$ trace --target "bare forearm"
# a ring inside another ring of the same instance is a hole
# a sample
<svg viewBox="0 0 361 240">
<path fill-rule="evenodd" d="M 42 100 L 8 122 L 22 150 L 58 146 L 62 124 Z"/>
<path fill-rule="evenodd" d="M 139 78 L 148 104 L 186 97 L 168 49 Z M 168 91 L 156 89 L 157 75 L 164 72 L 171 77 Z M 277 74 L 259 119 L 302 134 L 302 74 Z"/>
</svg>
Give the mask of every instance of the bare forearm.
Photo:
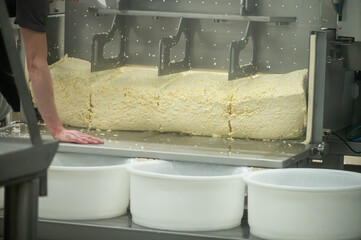
<svg viewBox="0 0 361 240">
<path fill-rule="evenodd" d="M 54 94 L 50 72 L 47 62 L 47 44 L 46 37 L 45 33 L 36 32 L 25 28 L 21 28 L 25 46 L 27 62 L 27 66 L 34 96 L 36 102 L 39 110 L 43 118 L 45 123 L 52 134 L 54 136 L 63 129 L 61 122 L 57 113 L 54 98 Z"/>
<path fill-rule="evenodd" d="M 46 125 L 53 136 L 57 134 L 62 131 L 63 127 L 58 114 L 56 108 L 54 97 L 54 92 L 51 78 L 50 71 L 46 63 L 44 66 L 39 66 L 39 69 L 34 70 L 29 72 L 29 76 L 32 82 L 31 83 L 34 96 L 37 106 L 41 114 Z"/>
<path fill-rule="evenodd" d="M 49 68 L 47 64 L 38 62 L 37 65 L 39 67 L 30 67 L 29 75 L 32 80 L 32 87 L 34 96 L 39 110 L 43 118 L 46 125 L 53 136 L 56 139 L 63 142 L 72 142 L 84 144 L 96 144 L 103 143 L 103 141 L 89 135 L 76 131 L 72 130 L 68 130 L 64 128 L 61 122 L 57 112 L 54 97 L 54 92 Z"/>
<path fill-rule="evenodd" d="M 56 139 L 63 142 L 70 142 L 84 144 L 99 144 L 104 142 L 99 139 L 81 132 L 72 130 L 65 129 L 62 125 L 56 107 L 54 97 L 54 92 L 49 68 L 47 62 L 47 42 L 45 33 L 38 32 L 21 27 L 21 30 L 24 41 L 29 75 L 35 100 L 46 125 L 53 136 Z"/>
</svg>

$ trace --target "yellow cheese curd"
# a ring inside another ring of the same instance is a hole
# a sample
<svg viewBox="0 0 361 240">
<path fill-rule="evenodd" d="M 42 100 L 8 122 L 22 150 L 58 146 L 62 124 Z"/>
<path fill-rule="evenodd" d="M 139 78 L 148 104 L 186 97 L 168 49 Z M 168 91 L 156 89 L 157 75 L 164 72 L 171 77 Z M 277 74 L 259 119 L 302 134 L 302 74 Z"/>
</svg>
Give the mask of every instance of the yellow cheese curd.
<svg viewBox="0 0 361 240">
<path fill-rule="evenodd" d="M 307 77 L 307 70 L 300 70 L 285 74 L 265 74 L 236 80 L 228 81 L 226 73 L 197 71 L 191 71 L 158 77 L 156 68 L 138 67 L 126 67 L 93 73 L 90 72 L 90 63 L 79 59 L 66 57 L 50 67 L 54 83 L 55 98 L 59 114 L 64 124 L 80 127 L 90 127 L 100 129 L 148 131 L 175 132 L 182 132 L 196 135 L 217 136 L 231 136 L 237 138 L 268 139 L 299 139 L 305 136 L 306 116 L 306 93 L 304 88 Z"/>
</svg>

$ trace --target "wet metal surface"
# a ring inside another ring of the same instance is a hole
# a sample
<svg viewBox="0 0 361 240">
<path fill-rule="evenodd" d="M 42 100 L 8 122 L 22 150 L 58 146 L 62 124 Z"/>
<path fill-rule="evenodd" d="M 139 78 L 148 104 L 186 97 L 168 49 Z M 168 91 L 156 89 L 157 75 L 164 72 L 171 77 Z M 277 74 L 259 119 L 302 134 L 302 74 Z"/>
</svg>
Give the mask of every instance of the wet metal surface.
<svg viewBox="0 0 361 240">
<path fill-rule="evenodd" d="M 59 147 L 59 151 L 66 152 L 74 152 L 101 155 L 128 157 L 156 158 L 158 159 L 213 163 L 220 164 L 249 166 L 271 168 L 277 168 L 288 167 L 306 158 L 309 153 L 310 146 L 304 144 L 299 141 L 267 141 L 236 139 L 215 137 L 193 136 L 183 134 L 173 133 L 140 132 L 132 131 L 118 131 L 71 128 L 99 137 L 106 142 L 102 145 L 81 145 L 77 144 L 61 143 Z M 13 126 L 0 130 L 0 137 L 11 137 L 28 138 L 28 134 L 27 127 L 23 124 L 14 124 Z M 45 139 L 52 139 L 44 125 L 40 126 L 42 137 Z"/>
</svg>

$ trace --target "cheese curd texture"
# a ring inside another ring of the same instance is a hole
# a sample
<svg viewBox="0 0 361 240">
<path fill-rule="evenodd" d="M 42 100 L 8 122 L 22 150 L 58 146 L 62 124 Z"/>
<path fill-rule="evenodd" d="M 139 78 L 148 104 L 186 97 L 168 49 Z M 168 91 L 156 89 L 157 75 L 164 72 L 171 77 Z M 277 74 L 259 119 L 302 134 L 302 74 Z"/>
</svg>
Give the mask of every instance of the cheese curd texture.
<svg viewBox="0 0 361 240">
<path fill-rule="evenodd" d="M 229 81 L 226 73 L 199 71 L 191 71 L 158 77 L 156 68 L 136 67 L 125 67 L 93 73 L 90 72 L 90 62 L 74 58 L 65 57 L 49 67 L 53 78 L 56 104 L 61 120 L 65 125 L 101 129 L 145 131 L 174 132 L 181 132 L 195 135 L 216 136 L 224 136 L 238 138 L 267 139 L 300 139 L 304 137 L 306 124 L 306 95 L 305 86 L 307 78 L 307 70 L 300 70 L 285 74 L 265 74 Z"/>
<path fill-rule="evenodd" d="M 53 81 L 54 93 L 55 101 L 60 118 L 63 124 L 79 127 L 91 126 L 91 103 L 89 100 L 91 91 L 92 77 L 90 71 L 90 63 L 79 59 L 66 57 L 50 66 L 50 70 Z"/>
</svg>

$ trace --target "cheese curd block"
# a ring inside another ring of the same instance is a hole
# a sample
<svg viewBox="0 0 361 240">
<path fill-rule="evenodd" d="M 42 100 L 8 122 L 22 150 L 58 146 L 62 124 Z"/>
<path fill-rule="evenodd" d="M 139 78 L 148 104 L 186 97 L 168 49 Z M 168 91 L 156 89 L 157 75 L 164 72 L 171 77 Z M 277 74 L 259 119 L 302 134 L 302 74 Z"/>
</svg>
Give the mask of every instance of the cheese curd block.
<svg viewBox="0 0 361 240">
<path fill-rule="evenodd" d="M 204 135 L 213 136 L 211 135 L 225 136 L 229 136 L 229 128 L 228 123 L 230 103 L 230 95 L 225 89 L 228 84 L 227 74 L 221 73 L 213 73 L 197 71 L 188 72 L 177 74 L 173 82 L 160 92 L 159 107 L 162 117 L 159 121 L 160 131 L 165 132 L 180 132 L 189 133 L 195 135 Z"/>
<path fill-rule="evenodd" d="M 80 127 L 90 127 L 100 129 L 150 131 L 173 132 L 182 132 L 196 135 L 217 136 L 231 136 L 237 138 L 268 139 L 299 139 L 305 136 L 306 116 L 306 94 L 305 85 L 307 77 L 307 70 L 300 70 L 285 74 L 265 74 L 231 81 L 227 81 L 227 74 L 218 72 L 192 71 L 158 77 L 156 68 L 136 67 L 127 67 L 92 73 L 90 71 L 90 63 L 79 59 L 66 57 L 50 67 L 54 83 L 55 98 L 59 114 L 64 124 Z"/>
<path fill-rule="evenodd" d="M 60 118 L 63 124 L 79 127 L 88 127 L 90 124 L 91 105 L 90 107 L 90 87 L 91 85 L 90 62 L 75 58 L 70 58 L 66 56 L 64 58 L 50 66 L 50 70 L 53 82 L 55 101 Z"/>
<path fill-rule="evenodd" d="M 244 79 L 238 80 L 238 85 L 232 96 L 232 100 L 231 117 L 230 121 L 231 125 L 231 136 L 237 138 L 270 139 L 298 139 L 304 136 L 306 123 L 306 107 L 305 84 L 307 77 L 307 70 L 300 70 L 285 74 L 274 74 L 262 75 L 249 79 Z"/>
<path fill-rule="evenodd" d="M 159 93 L 161 89 L 172 81 L 170 77 L 158 77 L 156 68 L 125 67 L 124 68 L 95 73 L 92 77 L 96 77 L 96 82 L 92 86 L 91 96 L 92 110 L 92 127 L 102 129 L 127 130 L 150 131 L 159 131 L 159 116 L 158 112 L 159 98 Z"/>
</svg>

